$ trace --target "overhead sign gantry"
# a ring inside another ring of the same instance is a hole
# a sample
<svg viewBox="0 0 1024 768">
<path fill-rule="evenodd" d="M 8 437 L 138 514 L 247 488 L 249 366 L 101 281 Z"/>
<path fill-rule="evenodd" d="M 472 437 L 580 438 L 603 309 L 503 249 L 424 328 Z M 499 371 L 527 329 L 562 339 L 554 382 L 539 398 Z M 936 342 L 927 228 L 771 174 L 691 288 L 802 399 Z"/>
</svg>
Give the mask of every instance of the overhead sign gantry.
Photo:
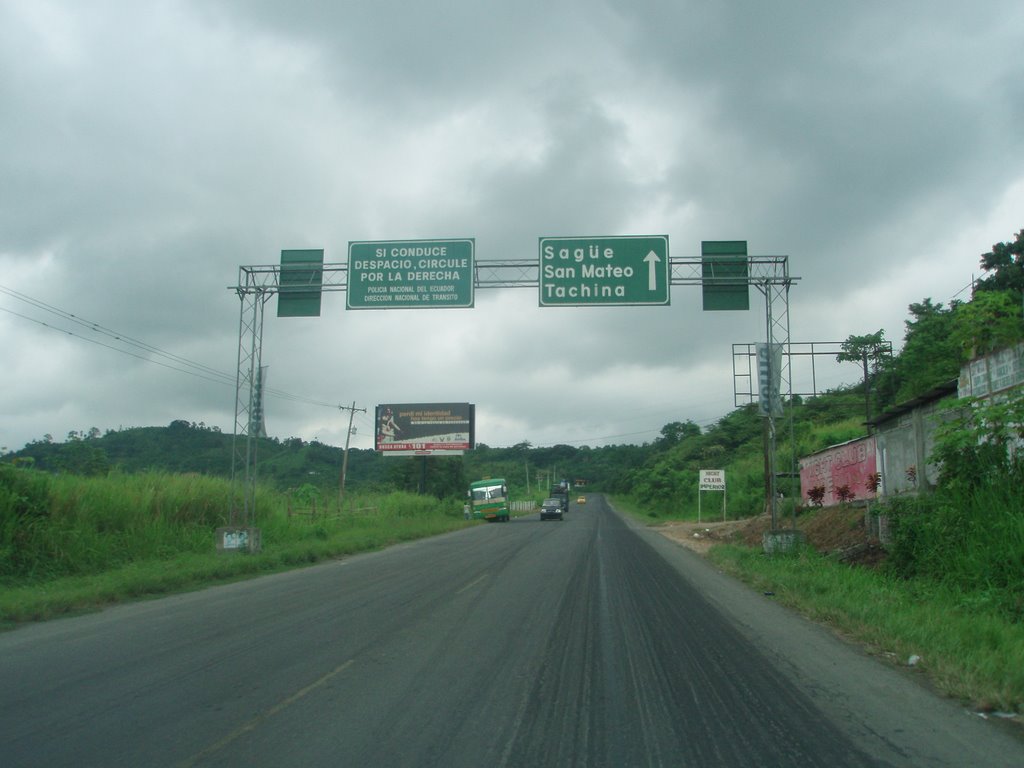
<svg viewBox="0 0 1024 768">
<path fill-rule="evenodd" d="M 283 251 L 280 265 L 241 266 L 236 290 L 241 302 L 232 469 L 233 484 L 238 481 L 238 468 L 245 466 L 244 509 L 231 509 L 231 525 L 250 525 L 254 516 L 255 480 L 255 438 L 252 416 L 258 409 L 258 383 L 261 365 L 264 306 L 271 296 L 279 295 L 278 316 L 318 317 L 322 292 L 347 291 L 347 309 L 394 308 L 445 308 L 474 306 L 476 288 L 532 287 L 538 289 L 540 306 L 668 306 L 670 285 L 702 285 L 705 310 L 748 309 L 748 287 L 755 286 L 765 297 L 767 344 L 789 348 L 788 291 L 797 278 L 790 277 L 787 256 L 747 256 L 746 241 L 703 241 L 700 257 L 669 258 L 668 236 L 539 237 L 539 256 L 531 259 L 477 261 L 474 239 L 366 241 L 350 241 L 347 263 L 324 263 L 322 250 Z M 789 354 L 784 354 L 780 371 L 770 371 L 784 399 L 792 393 Z M 767 495 L 775 526 L 774 468 L 769 469 L 772 487 Z M 774 417 L 769 410 L 769 431 L 774 446 Z"/>
</svg>

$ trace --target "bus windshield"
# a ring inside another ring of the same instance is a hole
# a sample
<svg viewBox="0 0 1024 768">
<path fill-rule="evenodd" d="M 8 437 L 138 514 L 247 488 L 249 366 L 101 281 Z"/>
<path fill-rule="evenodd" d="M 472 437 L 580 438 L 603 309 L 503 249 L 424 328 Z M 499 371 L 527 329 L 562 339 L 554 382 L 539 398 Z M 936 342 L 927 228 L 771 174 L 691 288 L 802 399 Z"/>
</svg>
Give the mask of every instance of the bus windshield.
<svg viewBox="0 0 1024 768">
<path fill-rule="evenodd" d="M 503 490 L 501 485 L 493 485 L 495 486 L 477 487 L 472 489 L 472 497 L 474 501 L 484 501 L 499 498 L 503 496 Z"/>
</svg>

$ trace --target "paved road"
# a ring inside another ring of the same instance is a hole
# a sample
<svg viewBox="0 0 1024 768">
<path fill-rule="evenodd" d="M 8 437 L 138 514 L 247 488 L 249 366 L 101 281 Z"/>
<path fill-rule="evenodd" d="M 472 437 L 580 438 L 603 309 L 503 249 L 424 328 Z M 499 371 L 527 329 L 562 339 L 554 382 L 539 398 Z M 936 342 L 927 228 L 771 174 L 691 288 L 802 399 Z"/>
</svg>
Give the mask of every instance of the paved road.
<svg viewBox="0 0 1024 768">
<path fill-rule="evenodd" d="M 24 628 L 0 635 L 0 764 L 7 766 L 603 766 L 1024 766 L 1023 743 L 943 700 L 718 573 L 693 553 L 623 521 L 596 494 L 584 508 L 574 505 L 564 523 L 533 518 L 488 525 L 300 571 Z"/>
</svg>

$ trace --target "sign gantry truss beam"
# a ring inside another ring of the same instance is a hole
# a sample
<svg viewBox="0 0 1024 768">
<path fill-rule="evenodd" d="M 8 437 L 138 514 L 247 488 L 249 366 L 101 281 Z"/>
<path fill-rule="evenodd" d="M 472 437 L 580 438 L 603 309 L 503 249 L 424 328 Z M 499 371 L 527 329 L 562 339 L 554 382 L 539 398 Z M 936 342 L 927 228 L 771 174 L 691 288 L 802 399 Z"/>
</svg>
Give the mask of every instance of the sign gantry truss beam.
<svg viewBox="0 0 1024 768">
<path fill-rule="evenodd" d="M 539 284 L 539 262 L 536 257 L 531 259 L 501 260 L 477 260 L 475 264 L 475 288 L 537 288 Z M 749 256 L 748 261 L 749 276 L 743 280 L 764 290 L 763 286 L 789 286 L 798 279 L 788 275 L 788 256 Z M 274 293 L 281 291 L 280 265 L 240 266 L 238 285 L 231 287 L 239 293 L 263 291 Z M 736 284 L 736 277 L 713 278 L 702 277 L 702 257 L 672 257 L 670 261 L 670 285 L 701 285 L 718 282 L 725 284 Z M 309 266 L 322 273 L 321 290 L 325 292 L 346 291 L 348 286 L 348 263 L 317 263 Z"/>
</svg>

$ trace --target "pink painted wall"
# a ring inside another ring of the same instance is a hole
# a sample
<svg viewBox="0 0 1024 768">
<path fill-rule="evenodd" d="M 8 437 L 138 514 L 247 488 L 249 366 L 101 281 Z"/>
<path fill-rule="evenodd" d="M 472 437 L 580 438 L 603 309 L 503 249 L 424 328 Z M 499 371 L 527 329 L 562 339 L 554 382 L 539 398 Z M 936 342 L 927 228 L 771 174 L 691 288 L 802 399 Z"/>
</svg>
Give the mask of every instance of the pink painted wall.
<svg viewBox="0 0 1024 768">
<path fill-rule="evenodd" d="M 815 486 L 824 486 L 826 490 L 822 503 L 826 506 L 838 504 L 839 500 L 835 494 L 835 489 L 844 485 L 848 486 L 855 499 L 874 499 L 877 495 L 866 487 L 870 476 L 876 472 L 876 453 L 874 437 L 866 437 L 836 446 L 800 459 L 801 496 L 804 504 L 808 504 L 808 491 Z"/>
</svg>

